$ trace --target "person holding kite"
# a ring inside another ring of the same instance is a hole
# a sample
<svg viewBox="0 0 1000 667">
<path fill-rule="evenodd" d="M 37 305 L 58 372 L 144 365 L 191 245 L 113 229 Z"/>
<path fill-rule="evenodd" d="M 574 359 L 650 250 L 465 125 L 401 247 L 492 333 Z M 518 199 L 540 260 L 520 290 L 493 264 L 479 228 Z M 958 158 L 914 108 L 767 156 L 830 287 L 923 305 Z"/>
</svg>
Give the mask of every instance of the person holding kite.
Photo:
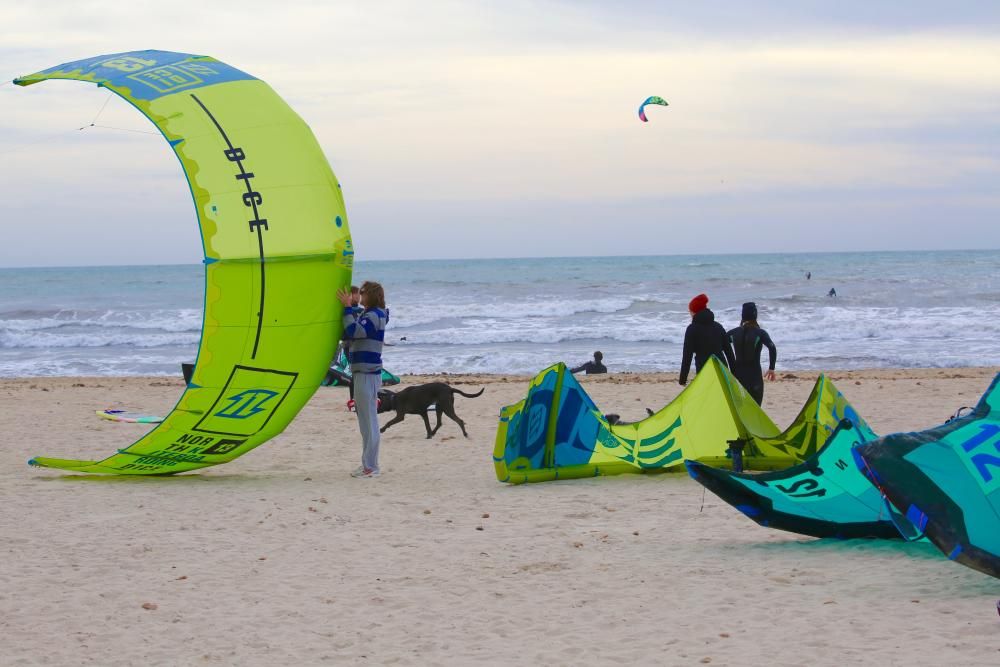
<svg viewBox="0 0 1000 667">
<path fill-rule="evenodd" d="M 382 385 L 382 352 L 385 329 L 390 318 L 386 307 L 383 287 L 379 283 L 367 281 L 362 284 L 360 290 L 360 304 L 363 309 L 359 312 L 352 304 L 350 290 L 338 290 L 337 297 L 343 306 L 344 338 L 350 341 L 349 357 L 354 389 L 355 408 L 362 438 L 362 465 L 350 474 L 355 478 L 372 478 L 380 476 L 379 461 L 380 434 L 377 413 L 377 394 Z"/>
</svg>

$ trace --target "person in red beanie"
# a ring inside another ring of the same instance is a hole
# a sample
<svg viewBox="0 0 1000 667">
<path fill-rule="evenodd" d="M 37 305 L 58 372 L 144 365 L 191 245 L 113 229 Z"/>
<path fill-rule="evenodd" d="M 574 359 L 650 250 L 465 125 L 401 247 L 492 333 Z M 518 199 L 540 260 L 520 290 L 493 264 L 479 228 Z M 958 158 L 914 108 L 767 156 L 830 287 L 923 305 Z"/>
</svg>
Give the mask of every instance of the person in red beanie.
<svg viewBox="0 0 1000 667">
<path fill-rule="evenodd" d="M 679 381 L 680 385 L 686 385 L 688 378 L 692 356 L 695 358 L 696 374 L 706 364 L 711 356 L 715 356 L 731 370 L 735 365 L 735 359 L 728 334 L 723 326 L 715 321 L 714 313 L 708 308 L 708 296 L 700 293 L 689 302 L 689 311 L 693 320 L 686 328 Z"/>
</svg>

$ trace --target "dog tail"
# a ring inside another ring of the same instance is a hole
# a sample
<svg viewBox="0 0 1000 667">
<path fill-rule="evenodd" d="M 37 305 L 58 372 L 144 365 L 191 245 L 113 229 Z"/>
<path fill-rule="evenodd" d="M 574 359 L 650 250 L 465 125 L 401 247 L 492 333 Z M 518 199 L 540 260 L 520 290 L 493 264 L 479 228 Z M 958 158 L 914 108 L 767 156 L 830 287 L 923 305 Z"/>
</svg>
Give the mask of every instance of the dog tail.
<svg viewBox="0 0 1000 667">
<path fill-rule="evenodd" d="M 481 389 L 478 393 L 470 394 L 461 391 L 451 386 L 451 392 L 459 394 L 465 397 L 473 398 L 482 395 L 485 390 L 485 387 Z"/>
</svg>

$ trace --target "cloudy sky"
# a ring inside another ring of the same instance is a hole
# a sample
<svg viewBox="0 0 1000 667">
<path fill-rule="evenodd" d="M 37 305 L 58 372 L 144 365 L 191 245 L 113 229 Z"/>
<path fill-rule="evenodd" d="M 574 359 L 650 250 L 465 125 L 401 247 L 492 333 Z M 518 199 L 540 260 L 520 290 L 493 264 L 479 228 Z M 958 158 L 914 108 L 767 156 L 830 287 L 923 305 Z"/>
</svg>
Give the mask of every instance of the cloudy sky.
<svg viewBox="0 0 1000 667">
<path fill-rule="evenodd" d="M 363 259 L 773 252 L 1000 247 L 1000 4 L 995 2 L 863 1 L 819 2 L 588 2 L 584 1 L 422 2 L 97 2 L 90 0 L 4 3 L 0 4 L 0 80 L 94 55 L 151 48 L 212 55 L 269 82 L 311 124 L 344 188 L 355 245 Z M 194 210 L 178 164 L 162 137 L 129 105 L 90 85 L 51 82 L 28 88 L 0 85 L 0 225 L 0 266 L 189 263 L 201 260 Z M 638 121 L 635 108 L 649 94 L 667 98 L 671 107 L 651 109 L 649 124 Z"/>
</svg>

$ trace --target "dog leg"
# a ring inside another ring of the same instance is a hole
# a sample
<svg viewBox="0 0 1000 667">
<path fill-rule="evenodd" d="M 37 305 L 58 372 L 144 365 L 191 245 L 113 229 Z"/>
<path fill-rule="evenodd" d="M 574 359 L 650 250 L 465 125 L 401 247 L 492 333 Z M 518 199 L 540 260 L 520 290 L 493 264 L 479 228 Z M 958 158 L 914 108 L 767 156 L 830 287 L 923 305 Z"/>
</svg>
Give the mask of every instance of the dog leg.
<svg viewBox="0 0 1000 667">
<path fill-rule="evenodd" d="M 380 433 L 383 433 L 391 426 L 404 420 L 404 414 L 397 412 L 396 416 L 388 422 L 380 429 Z"/>
<path fill-rule="evenodd" d="M 445 406 L 443 410 L 449 417 L 459 425 L 464 437 L 468 438 L 468 435 L 466 431 L 464 422 L 457 416 L 454 410 L 453 406 Z M 440 411 L 439 413 L 439 420 L 440 418 Z"/>
<path fill-rule="evenodd" d="M 434 431 L 431 430 L 430 424 L 427 412 L 425 411 L 420 413 L 424 421 L 427 434 L 426 438 L 429 439 L 433 437 Z"/>
<path fill-rule="evenodd" d="M 441 413 L 440 409 L 435 406 L 436 422 L 435 428 L 432 430 L 432 435 L 436 433 L 440 428 L 442 423 L 441 417 Z"/>
</svg>

